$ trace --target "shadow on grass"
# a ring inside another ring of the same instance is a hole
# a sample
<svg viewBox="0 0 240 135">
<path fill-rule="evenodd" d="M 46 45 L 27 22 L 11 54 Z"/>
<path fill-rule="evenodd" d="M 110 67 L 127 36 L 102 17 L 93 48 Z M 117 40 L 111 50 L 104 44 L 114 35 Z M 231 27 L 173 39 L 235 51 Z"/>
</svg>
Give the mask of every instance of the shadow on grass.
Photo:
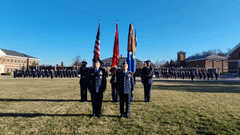
<svg viewBox="0 0 240 135">
<path fill-rule="evenodd" d="M 196 92 L 201 92 L 218 93 L 240 93 L 240 87 L 228 86 L 230 87 L 224 86 L 216 86 L 200 85 L 196 86 L 192 85 L 152 85 L 152 90 L 174 90 L 179 91 Z"/>
<path fill-rule="evenodd" d="M 82 102 L 82 103 L 87 102 L 91 102 L 91 100 L 83 101 L 83 102 L 81 100 L 73 99 L 11 99 L 5 98 L 7 99 L 0 98 L 0 101 L 15 102 Z M 140 101 L 142 100 L 134 100 L 131 102 L 144 102 L 144 100 Z M 104 100 L 101 102 L 113 102 L 110 100 Z M 118 103 L 120 102 L 115 102 Z"/>
<path fill-rule="evenodd" d="M 92 115 L 90 114 L 53 114 L 37 113 L 0 113 L 0 117 L 41 117 L 43 116 L 54 117 L 58 116 L 63 117 L 80 116 L 85 116 L 89 117 Z M 120 116 L 112 115 L 101 115 L 104 117 L 118 117 Z"/>
<path fill-rule="evenodd" d="M 78 102 L 81 100 L 73 99 L 2 99 L 1 97 L 0 101 L 23 101 L 38 102 L 42 101 L 53 102 Z M 90 101 L 84 101 L 87 102 L 92 102 Z"/>
</svg>

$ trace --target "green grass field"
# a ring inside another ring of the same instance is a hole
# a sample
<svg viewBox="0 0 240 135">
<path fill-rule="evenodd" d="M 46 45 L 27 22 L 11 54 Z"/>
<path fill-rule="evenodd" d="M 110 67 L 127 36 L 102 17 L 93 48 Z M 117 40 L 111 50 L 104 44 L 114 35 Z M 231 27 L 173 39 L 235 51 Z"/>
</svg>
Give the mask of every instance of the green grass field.
<svg viewBox="0 0 240 135">
<path fill-rule="evenodd" d="M 89 118 L 92 112 L 91 102 L 80 102 L 79 79 L 0 79 L 0 134 L 148 134 L 236 134 L 240 134 L 240 82 L 202 82 L 180 81 L 162 81 L 158 80 L 154 82 L 152 89 L 151 103 L 145 103 L 143 97 L 143 87 L 138 80 L 134 94 L 134 102 L 131 103 L 130 112 L 130 118 L 119 118 L 119 103 L 111 103 L 110 83 L 108 83 L 107 89 L 104 95 L 103 109 L 101 118 Z M 89 93 L 87 99 L 91 101 Z"/>
</svg>

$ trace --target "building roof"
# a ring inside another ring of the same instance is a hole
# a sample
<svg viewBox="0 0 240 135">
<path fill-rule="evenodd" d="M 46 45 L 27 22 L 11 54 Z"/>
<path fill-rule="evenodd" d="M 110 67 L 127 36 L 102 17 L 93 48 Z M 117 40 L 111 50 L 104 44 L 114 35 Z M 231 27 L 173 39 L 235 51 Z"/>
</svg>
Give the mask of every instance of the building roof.
<svg viewBox="0 0 240 135">
<path fill-rule="evenodd" d="M 3 49 L 0 48 L 1 52 L 2 51 L 7 55 L 13 56 L 24 57 L 38 59 L 34 57 L 26 54 L 17 52 L 15 51 Z"/>
<path fill-rule="evenodd" d="M 111 63 L 112 61 L 112 57 L 104 59 L 101 61 L 104 63 Z M 125 61 L 126 61 L 127 57 L 123 57 L 119 59 L 119 63 L 121 63 Z M 136 58 L 136 62 L 143 62 L 141 60 L 137 59 Z"/>
<path fill-rule="evenodd" d="M 176 54 L 186 54 L 186 52 L 181 51 Z"/>
<path fill-rule="evenodd" d="M 186 61 L 190 61 L 203 60 L 228 60 L 228 58 L 226 57 L 213 54 L 209 54 L 211 55 L 204 55 L 192 57 L 187 58 Z"/>
<path fill-rule="evenodd" d="M 240 47 L 240 43 L 238 44 L 232 49 L 227 53 L 227 57 L 230 57 L 231 54 Z"/>
</svg>

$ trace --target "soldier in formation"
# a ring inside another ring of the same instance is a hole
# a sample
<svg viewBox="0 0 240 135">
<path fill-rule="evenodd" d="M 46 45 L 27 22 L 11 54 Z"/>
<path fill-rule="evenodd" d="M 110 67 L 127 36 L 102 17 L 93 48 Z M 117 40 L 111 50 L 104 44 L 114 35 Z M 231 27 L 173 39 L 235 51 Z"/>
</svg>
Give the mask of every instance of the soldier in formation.
<svg viewBox="0 0 240 135">
<path fill-rule="evenodd" d="M 141 75 L 141 79 L 144 86 L 144 96 L 145 102 L 150 102 L 151 92 L 152 85 L 153 81 L 152 79 L 153 73 L 151 65 L 151 61 L 149 60 L 148 60 L 145 62 L 147 63 L 147 67 L 144 67 L 142 70 Z"/>
<path fill-rule="evenodd" d="M 130 109 L 131 95 L 133 93 L 134 89 L 134 80 L 132 72 L 128 71 L 128 66 L 127 62 L 123 62 L 122 69 L 122 70 L 117 73 L 117 79 L 116 83 L 117 87 L 117 92 L 119 93 L 120 97 L 120 117 L 126 116 L 124 117 L 129 118 Z M 126 107 L 126 108 L 124 112 L 124 103 Z"/>
<path fill-rule="evenodd" d="M 100 59 L 94 58 L 96 59 L 93 59 L 94 66 L 89 71 L 89 91 L 91 94 L 92 107 L 93 111 L 93 115 L 90 117 L 94 117 L 96 116 L 101 117 L 102 113 L 101 112 L 102 105 L 103 93 L 106 89 L 106 74 L 105 69 L 104 69 L 100 67 L 100 63 L 102 63 Z"/>
<path fill-rule="evenodd" d="M 87 90 L 89 83 L 88 85 L 89 81 L 89 69 L 90 68 L 86 67 L 87 63 L 86 61 L 82 61 L 82 62 L 79 74 L 81 75 L 79 83 L 80 85 L 80 94 L 81 100 L 82 102 L 87 101 Z"/>
</svg>

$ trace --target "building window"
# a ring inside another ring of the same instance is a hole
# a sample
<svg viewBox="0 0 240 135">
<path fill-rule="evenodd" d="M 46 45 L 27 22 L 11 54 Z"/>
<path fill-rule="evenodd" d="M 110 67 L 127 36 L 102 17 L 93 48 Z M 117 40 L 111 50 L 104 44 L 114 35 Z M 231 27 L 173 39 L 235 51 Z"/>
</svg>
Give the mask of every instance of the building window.
<svg viewBox="0 0 240 135">
<path fill-rule="evenodd" d="M 17 59 L 15 59 L 15 63 L 17 63 Z"/>
<path fill-rule="evenodd" d="M 13 68 L 11 66 L 11 72 L 13 72 Z"/>
<path fill-rule="evenodd" d="M 9 67 L 7 67 L 7 74 L 9 71 Z"/>
<path fill-rule="evenodd" d="M 23 63 L 23 60 L 21 60 L 21 63 Z"/>
<path fill-rule="evenodd" d="M 30 63 L 31 65 L 31 60 Z"/>
<path fill-rule="evenodd" d="M 13 63 L 13 59 L 11 59 L 11 63 Z"/>
<path fill-rule="evenodd" d="M 9 63 L 9 59 L 7 59 L 8 64 Z"/>
<path fill-rule="evenodd" d="M 26 61 L 23 62 L 26 63 Z"/>
<path fill-rule="evenodd" d="M 20 60 L 18 60 L 18 63 L 20 63 Z"/>
</svg>

